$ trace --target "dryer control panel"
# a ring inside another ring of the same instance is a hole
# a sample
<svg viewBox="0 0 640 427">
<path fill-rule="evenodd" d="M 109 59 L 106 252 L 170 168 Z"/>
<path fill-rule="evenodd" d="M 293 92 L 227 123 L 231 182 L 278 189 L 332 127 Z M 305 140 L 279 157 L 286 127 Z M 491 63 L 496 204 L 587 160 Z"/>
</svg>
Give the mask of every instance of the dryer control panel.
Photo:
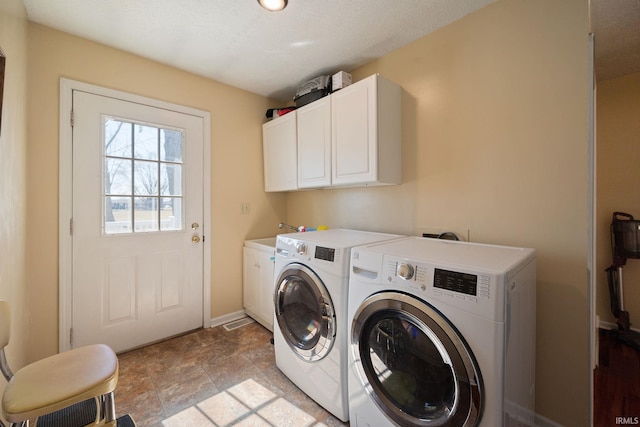
<svg viewBox="0 0 640 427">
<path fill-rule="evenodd" d="M 402 239 L 354 248 L 351 256 L 350 289 L 360 285 L 395 291 L 400 291 L 420 297 L 427 303 L 440 302 L 464 311 L 497 321 L 503 321 L 509 315 L 506 300 L 507 287 L 511 290 L 518 287 L 518 283 L 535 280 L 535 249 L 522 248 L 414 237 Z"/>
<path fill-rule="evenodd" d="M 383 282 L 422 296 L 425 300 L 436 299 L 480 314 L 501 317 L 502 305 L 501 291 L 504 287 L 498 276 L 477 271 L 473 271 L 446 265 L 438 265 L 387 255 L 384 258 L 384 272 L 381 278 Z"/>
<path fill-rule="evenodd" d="M 344 276 L 348 276 L 348 258 L 350 254 L 349 250 L 338 247 L 331 247 L 327 245 L 317 244 L 315 242 L 280 236 L 276 244 L 276 260 L 298 261 L 313 267 L 315 269 L 319 269 L 335 275 Z"/>
</svg>

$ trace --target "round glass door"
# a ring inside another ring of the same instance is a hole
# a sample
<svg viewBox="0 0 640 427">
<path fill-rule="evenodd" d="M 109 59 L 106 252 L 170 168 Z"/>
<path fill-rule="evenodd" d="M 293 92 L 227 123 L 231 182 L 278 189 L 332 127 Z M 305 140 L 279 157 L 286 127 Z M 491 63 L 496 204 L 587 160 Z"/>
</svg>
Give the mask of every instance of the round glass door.
<svg viewBox="0 0 640 427">
<path fill-rule="evenodd" d="M 406 294 L 391 292 L 382 292 L 366 299 L 356 313 L 352 327 L 352 351 L 360 378 L 368 394 L 386 415 L 401 426 L 475 426 L 479 422 L 482 406 L 482 392 L 480 372 L 472 353 L 460 335 L 441 314 L 428 304 Z"/>
<path fill-rule="evenodd" d="M 333 346 L 335 335 L 335 311 L 329 294 L 319 277 L 311 270 L 302 264 L 292 262 L 279 276 L 274 298 L 276 321 L 286 341 L 296 354 L 303 359 L 309 361 L 317 361 L 326 356 Z"/>
</svg>

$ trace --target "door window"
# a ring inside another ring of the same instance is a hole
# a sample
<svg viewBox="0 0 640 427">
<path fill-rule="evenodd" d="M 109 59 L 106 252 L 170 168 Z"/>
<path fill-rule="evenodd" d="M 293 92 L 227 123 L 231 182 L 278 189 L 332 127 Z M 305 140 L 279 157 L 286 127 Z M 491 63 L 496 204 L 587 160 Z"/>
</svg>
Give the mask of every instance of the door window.
<svg viewBox="0 0 640 427">
<path fill-rule="evenodd" d="M 335 334 L 335 316 L 332 302 L 324 285 L 314 273 L 302 264 L 293 263 L 280 275 L 275 297 L 276 317 L 278 325 L 289 345 L 297 355 L 306 360 L 319 360 L 326 356 L 333 345 Z"/>
<path fill-rule="evenodd" d="M 377 385 L 397 407 L 401 408 L 410 416 L 420 419 L 437 419 L 451 411 L 455 402 L 456 385 L 450 358 L 446 354 L 442 345 L 433 333 L 426 333 L 401 313 L 381 312 L 371 319 L 361 345 L 363 349 L 368 349 L 368 353 L 364 355 L 363 361 L 366 365 L 365 369 L 370 372 Z"/>
<path fill-rule="evenodd" d="M 104 145 L 104 165 L 103 226 L 104 234 L 115 234 L 183 230 L 183 131 L 127 121 L 105 116 L 103 125 Z"/>
<path fill-rule="evenodd" d="M 439 425 L 449 421 L 454 425 L 474 425 L 480 414 L 480 374 L 473 356 L 457 333 L 442 316 L 427 304 L 404 294 L 392 293 L 381 293 L 367 299 L 355 315 L 352 333 L 352 349 L 358 371 L 367 391 L 379 407 L 391 418 L 401 425 L 423 426 Z"/>
</svg>

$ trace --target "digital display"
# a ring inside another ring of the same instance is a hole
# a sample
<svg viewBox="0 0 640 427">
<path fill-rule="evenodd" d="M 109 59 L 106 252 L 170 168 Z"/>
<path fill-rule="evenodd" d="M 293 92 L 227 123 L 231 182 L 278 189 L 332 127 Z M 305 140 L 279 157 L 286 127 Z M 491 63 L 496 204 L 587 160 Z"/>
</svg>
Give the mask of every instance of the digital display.
<svg viewBox="0 0 640 427">
<path fill-rule="evenodd" d="M 434 272 L 434 287 L 445 290 L 452 291 L 474 296 L 477 296 L 477 290 L 478 276 L 472 274 L 455 272 L 436 268 Z"/>
<path fill-rule="evenodd" d="M 318 246 L 316 246 L 315 251 L 315 258 L 318 259 L 327 261 L 332 262 L 334 262 L 335 254 L 335 249 Z"/>
</svg>

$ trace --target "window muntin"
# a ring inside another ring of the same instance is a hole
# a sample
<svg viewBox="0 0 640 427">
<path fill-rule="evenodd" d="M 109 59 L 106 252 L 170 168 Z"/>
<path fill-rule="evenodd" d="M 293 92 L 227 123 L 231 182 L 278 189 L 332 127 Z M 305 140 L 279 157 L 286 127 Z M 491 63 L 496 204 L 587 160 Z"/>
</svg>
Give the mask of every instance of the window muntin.
<svg viewBox="0 0 640 427">
<path fill-rule="evenodd" d="M 183 176 L 183 131 L 132 122 L 111 117 L 105 117 L 103 121 L 104 139 L 103 232 L 108 235 L 115 234 L 127 234 L 144 232 L 184 230 L 183 211 L 184 203 Z"/>
</svg>

